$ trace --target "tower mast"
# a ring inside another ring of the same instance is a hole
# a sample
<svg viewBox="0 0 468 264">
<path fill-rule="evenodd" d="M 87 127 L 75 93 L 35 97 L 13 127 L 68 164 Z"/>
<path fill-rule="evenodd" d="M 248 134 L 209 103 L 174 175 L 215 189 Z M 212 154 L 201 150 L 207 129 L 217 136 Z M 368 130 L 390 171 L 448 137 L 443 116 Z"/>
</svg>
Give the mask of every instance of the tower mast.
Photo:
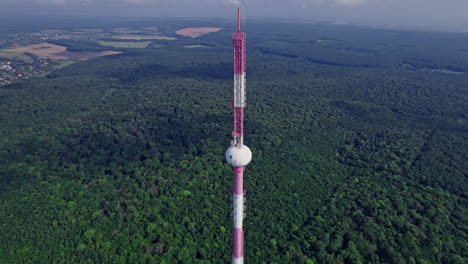
<svg viewBox="0 0 468 264">
<path fill-rule="evenodd" d="M 246 98 L 245 89 L 245 34 L 241 29 L 241 19 L 240 8 L 237 9 L 237 29 L 233 34 L 234 62 L 234 98 L 233 102 L 234 110 L 234 128 L 232 133 L 232 137 L 231 145 L 225 153 L 226 160 L 232 167 L 234 175 L 233 202 L 233 217 L 234 222 L 233 235 L 232 264 L 244 264 L 244 233 L 243 229 L 244 209 L 244 204 L 245 200 L 243 186 L 243 178 L 244 170 L 251 160 L 252 154 L 249 148 L 243 144 L 244 116 L 244 111 Z"/>
</svg>

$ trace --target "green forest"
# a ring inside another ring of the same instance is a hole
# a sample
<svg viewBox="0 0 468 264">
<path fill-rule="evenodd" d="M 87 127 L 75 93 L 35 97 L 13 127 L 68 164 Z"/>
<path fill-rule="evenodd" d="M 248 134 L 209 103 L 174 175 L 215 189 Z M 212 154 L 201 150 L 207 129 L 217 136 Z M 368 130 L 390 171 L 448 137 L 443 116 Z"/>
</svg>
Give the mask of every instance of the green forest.
<svg viewBox="0 0 468 264">
<path fill-rule="evenodd" d="M 247 96 L 245 143 L 253 151 L 253 160 L 246 169 L 244 182 L 247 193 L 245 228 L 245 263 L 357 264 L 362 263 L 426 264 L 431 263 L 463 264 L 468 262 L 468 220 L 467 199 L 468 181 L 468 34 L 402 31 L 336 25 L 251 22 L 247 30 Z M 227 29 L 195 39 L 181 37 L 176 41 L 156 41 L 145 49 L 127 49 L 121 54 L 81 61 L 38 78 L 0 87 L 0 263 L 181 263 L 206 264 L 229 263 L 231 259 L 231 215 L 232 171 L 223 158 L 229 144 L 232 127 L 232 61 L 231 32 L 228 22 L 219 21 Z M 65 43 L 76 50 L 100 49 L 97 44 Z M 176 28 L 191 21 L 169 22 L 163 29 Z M 203 45 L 196 49 L 185 49 L 184 45 Z"/>
</svg>

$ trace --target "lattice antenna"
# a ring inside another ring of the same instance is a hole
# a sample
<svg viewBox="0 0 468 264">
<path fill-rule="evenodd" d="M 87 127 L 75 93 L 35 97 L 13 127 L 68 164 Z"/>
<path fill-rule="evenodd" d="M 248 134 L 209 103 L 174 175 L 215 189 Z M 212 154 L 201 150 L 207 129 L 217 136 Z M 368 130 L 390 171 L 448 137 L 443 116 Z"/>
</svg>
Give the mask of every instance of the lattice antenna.
<svg viewBox="0 0 468 264">
<path fill-rule="evenodd" d="M 233 35 L 234 67 L 234 96 L 233 101 L 234 127 L 232 135 L 231 145 L 225 153 L 226 160 L 233 169 L 234 177 L 234 184 L 232 200 L 232 213 L 234 222 L 233 237 L 233 243 L 232 264 L 244 264 L 244 241 L 243 220 L 245 217 L 245 194 L 243 188 L 243 177 L 245 168 L 250 162 L 252 157 L 252 153 L 248 147 L 244 145 L 244 109 L 246 105 L 246 89 L 245 70 L 246 66 L 245 39 L 246 35 L 242 30 L 243 26 L 241 22 L 245 19 L 241 15 L 241 8 L 237 9 L 237 27 Z"/>
</svg>

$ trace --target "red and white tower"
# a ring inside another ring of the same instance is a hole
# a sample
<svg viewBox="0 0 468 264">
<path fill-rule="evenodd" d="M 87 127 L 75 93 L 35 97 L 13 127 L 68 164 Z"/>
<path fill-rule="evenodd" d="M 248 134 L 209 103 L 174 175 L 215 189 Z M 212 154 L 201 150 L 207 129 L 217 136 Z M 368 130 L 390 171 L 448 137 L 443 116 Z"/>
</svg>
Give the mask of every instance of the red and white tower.
<svg viewBox="0 0 468 264">
<path fill-rule="evenodd" d="M 237 29 L 233 34 L 234 60 L 234 98 L 233 102 L 234 110 L 234 129 L 232 134 L 233 138 L 229 147 L 225 154 L 227 162 L 232 166 L 234 174 L 233 203 L 233 216 L 234 220 L 233 239 L 233 245 L 232 264 L 244 264 L 244 233 L 243 229 L 244 209 L 243 173 L 245 168 L 252 159 L 252 153 L 248 147 L 243 144 L 244 115 L 244 111 L 246 99 L 245 87 L 245 33 L 241 30 L 240 9 L 238 9 L 238 20 Z"/>
</svg>

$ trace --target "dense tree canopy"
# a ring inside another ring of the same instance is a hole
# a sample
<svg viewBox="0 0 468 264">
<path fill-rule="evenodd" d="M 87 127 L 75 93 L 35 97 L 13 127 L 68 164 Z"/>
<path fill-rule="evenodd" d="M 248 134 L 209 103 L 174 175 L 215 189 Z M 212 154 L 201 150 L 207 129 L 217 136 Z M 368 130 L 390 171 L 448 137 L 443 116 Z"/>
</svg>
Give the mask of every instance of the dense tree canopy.
<svg viewBox="0 0 468 264">
<path fill-rule="evenodd" d="M 467 75 L 432 71 L 438 69 L 468 72 L 468 53 L 457 53 L 461 42 L 467 44 L 467 35 L 386 31 L 361 28 L 287 24 L 269 25 L 259 23 L 252 26 L 248 46 L 248 104 L 246 112 L 246 142 L 254 153 L 253 161 L 246 170 L 244 186 L 247 190 L 246 261 L 252 263 L 466 263 L 467 229 L 466 191 L 468 166 Z M 231 256 L 231 231 L 230 204 L 232 173 L 222 156 L 230 141 L 232 78 L 229 32 L 224 31 L 198 40 L 183 39 L 172 46 L 146 49 L 80 62 L 54 72 L 41 79 L 0 87 L 0 263 L 229 263 Z M 196 50 L 183 48 L 183 44 L 201 42 L 213 45 Z M 443 46 L 448 54 L 434 52 Z"/>
</svg>

